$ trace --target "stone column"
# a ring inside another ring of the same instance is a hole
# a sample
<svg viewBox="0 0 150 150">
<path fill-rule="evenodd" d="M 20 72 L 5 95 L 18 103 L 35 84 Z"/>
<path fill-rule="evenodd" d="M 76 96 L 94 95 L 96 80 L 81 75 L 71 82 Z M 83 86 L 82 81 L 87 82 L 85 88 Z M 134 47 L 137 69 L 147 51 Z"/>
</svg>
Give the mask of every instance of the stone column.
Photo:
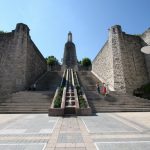
<svg viewBox="0 0 150 150">
<path fill-rule="evenodd" d="M 121 54 L 124 49 L 123 42 L 123 37 L 122 33 L 121 26 L 117 25 L 113 26 L 112 26 L 109 31 L 109 46 L 112 50 L 113 59 L 113 63 L 114 79 L 114 89 L 117 91 L 124 92 L 125 94 L 126 90 L 126 86 L 125 81 L 124 71 L 123 67 L 122 54 Z"/>
</svg>

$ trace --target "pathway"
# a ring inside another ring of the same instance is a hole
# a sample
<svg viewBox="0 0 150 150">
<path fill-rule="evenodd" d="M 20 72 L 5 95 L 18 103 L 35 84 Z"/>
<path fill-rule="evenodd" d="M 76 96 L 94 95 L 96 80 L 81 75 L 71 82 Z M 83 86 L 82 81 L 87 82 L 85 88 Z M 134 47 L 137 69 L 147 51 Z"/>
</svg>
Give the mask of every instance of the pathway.
<svg viewBox="0 0 150 150">
<path fill-rule="evenodd" d="M 137 112 L 133 113 L 100 113 L 95 116 L 68 117 L 50 117 L 46 114 L 0 114 L 0 150 L 48 150 L 110 150 L 132 150 L 130 149 L 139 150 L 149 150 L 150 144 L 150 112 Z"/>
</svg>

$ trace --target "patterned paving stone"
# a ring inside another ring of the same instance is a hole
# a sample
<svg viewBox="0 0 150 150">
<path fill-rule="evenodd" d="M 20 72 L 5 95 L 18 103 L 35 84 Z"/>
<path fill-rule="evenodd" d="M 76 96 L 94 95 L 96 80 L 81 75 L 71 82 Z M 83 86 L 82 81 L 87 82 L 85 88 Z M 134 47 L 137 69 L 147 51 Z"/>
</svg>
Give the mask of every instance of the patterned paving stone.
<svg viewBox="0 0 150 150">
<path fill-rule="evenodd" d="M 57 143 L 83 143 L 83 139 L 81 134 L 79 133 L 60 133 L 58 137 Z"/>
<path fill-rule="evenodd" d="M 40 114 L 36 115 L 28 115 L 22 116 L 19 120 L 17 119 L 12 122 L 11 122 L 8 124 L 1 126 L 0 131 L 0 135 L 4 135 L 6 134 L 10 135 L 15 134 L 48 134 L 52 133 L 53 130 L 58 120 L 58 118 L 54 117 L 48 117 L 48 115 L 44 114 Z"/>
<path fill-rule="evenodd" d="M 44 150 L 44 149 L 46 145 L 45 143 L 28 143 L 22 144 L 20 143 L 16 144 L 18 143 L 14 144 L 0 144 L 0 150 Z"/>
<path fill-rule="evenodd" d="M 97 150 L 149 150 L 150 146 L 150 141 L 130 141 L 126 142 L 103 142 L 95 143 L 96 145 Z"/>
<path fill-rule="evenodd" d="M 90 133 L 97 133 L 114 132 L 137 132 L 137 130 L 136 129 L 132 127 L 127 125 L 120 121 L 115 119 L 110 116 L 106 114 L 102 114 L 99 116 L 95 116 L 85 117 L 81 117 L 87 129 Z"/>
<path fill-rule="evenodd" d="M 15 114 L 9 115 L 0 115 L 1 122 L 0 123 L 0 150 L 60 150 L 72 150 L 84 150 L 121 150 L 149 150 L 150 144 L 150 113 L 101 113 L 96 116 L 68 117 L 50 117 L 46 114 L 23 114 L 19 115 Z"/>
<path fill-rule="evenodd" d="M 148 119 L 150 115 L 150 112 L 145 112 L 147 113 L 142 112 L 138 112 L 134 113 L 134 111 L 131 116 L 131 113 L 117 113 L 116 116 L 118 116 L 131 122 L 136 125 L 140 126 L 143 130 L 147 131 L 145 130 L 150 130 L 150 119 Z"/>
</svg>

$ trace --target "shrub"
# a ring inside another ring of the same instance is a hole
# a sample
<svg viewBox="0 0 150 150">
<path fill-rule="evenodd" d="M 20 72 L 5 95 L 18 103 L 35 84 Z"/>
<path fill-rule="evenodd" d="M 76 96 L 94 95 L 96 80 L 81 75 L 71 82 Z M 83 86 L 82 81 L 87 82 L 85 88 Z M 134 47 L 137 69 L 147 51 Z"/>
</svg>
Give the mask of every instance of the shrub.
<svg viewBox="0 0 150 150">
<path fill-rule="evenodd" d="M 145 93 L 150 93 L 150 83 L 147 84 L 142 86 L 141 88 L 144 92 Z"/>
<path fill-rule="evenodd" d="M 58 92 L 58 96 L 57 94 L 55 101 L 54 102 L 54 108 L 60 108 L 61 106 L 62 96 L 63 92 L 63 88 L 60 88 Z"/>
<path fill-rule="evenodd" d="M 81 96 L 79 96 L 79 104 L 80 108 L 86 108 L 87 106 L 85 99 Z"/>
<path fill-rule="evenodd" d="M 61 106 L 61 97 L 59 96 L 57 96 L 54 102 L 54 108 L 60 108 Z"/>
<path fill-rule="evenodd" d="M 82 95 L 82 91 L 80 86 L 76 86 L 77 92 L 77 93 L 79 96 Z"/>
<path fill-rule="evenodd" d="M 137 89 L 133 91 L 133 95 L 144 98 L 149 99 L 150 99 L 150 83 L 143 85 L 139 88 L 137 88 Z"/>
</svg>

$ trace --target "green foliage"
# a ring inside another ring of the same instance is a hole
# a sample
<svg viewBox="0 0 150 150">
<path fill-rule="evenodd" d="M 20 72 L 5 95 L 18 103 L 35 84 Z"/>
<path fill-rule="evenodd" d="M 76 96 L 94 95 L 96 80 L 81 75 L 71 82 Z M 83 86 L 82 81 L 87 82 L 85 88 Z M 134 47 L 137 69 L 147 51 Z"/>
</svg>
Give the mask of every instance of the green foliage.
<svg viewBox="0 0 150 150">
<path fill-rule="evenodd" d="M 61 106 L 62 96 L 63 92 L 63 88 L 60 88 L 58 92 L 58 96 L 57 94 L 55 101 L 54 102 L 54 108 L 60 108 Z"/>
<path fill-rule="evenodd" d="M 136 36 L 141 36 L 143 34 L 133 34 Z"/>
<path fill-rule="evenodd" d="M 81 64 L 82 61 L 81 60 L 76 62 L 78 62 L 78 64 Z"/>
<path fill-rule="evenodd" d="M 150 93 L 150 83 L 147 84 L 142 86 L 141 88 L 144 92 L 145 93 Z"/>
<path fill-rule="evenodd" d="M 91 60 L 89 58 L 85 57 L 86 58 L 83 58 L 81 62 L 82 66 L 88 67 L 91 66 Z"/>
<path fill-rule="evenodd" d="M 79 100 L 79 104 L 80 108 L 86 108 L 87 106 L 86 102 L 82 95 L 80 95 L 78 99 Z"/>
<path fill-rule="evenodd" d="M 139 88 L 137 88 L 137 89 L 133 91 L 133 95 L 144 98 L 149 99 L 150 99 L 150 83 L 143 85 Z"/>
<path fill-rule="evenodd" d="M 4 31 L 0 30 L 0 34 L 2 33 L 6 33 Z"/>
<path fill-rule="evenodd" d="M 46 59 L 48 65 L 52 66 L 57 65 L 59 64 L 58 59 L 57 61 L 56 57 L 52 56 L 48 56 Z"/>
<path fill-rule="evenodd" d="M 60 108 L 61 106 L 61 97 L 59 96 L 57 96 L 54 102 L 54 108 Z"/>
<path fill-rule="evenodd" d="M 80 86 L 76 86 L 78 97 L 79 104 L 80 108 L 86 108 L 87 106 L 86 102 L 82 95 L 82 91 Z"/>
<path fill-rule="evenodd" d="M 80 86 L 76 86 L 77 92 L 77 93 L 79 96 L 82 95 L 82 91 Z"/>
</svg>

